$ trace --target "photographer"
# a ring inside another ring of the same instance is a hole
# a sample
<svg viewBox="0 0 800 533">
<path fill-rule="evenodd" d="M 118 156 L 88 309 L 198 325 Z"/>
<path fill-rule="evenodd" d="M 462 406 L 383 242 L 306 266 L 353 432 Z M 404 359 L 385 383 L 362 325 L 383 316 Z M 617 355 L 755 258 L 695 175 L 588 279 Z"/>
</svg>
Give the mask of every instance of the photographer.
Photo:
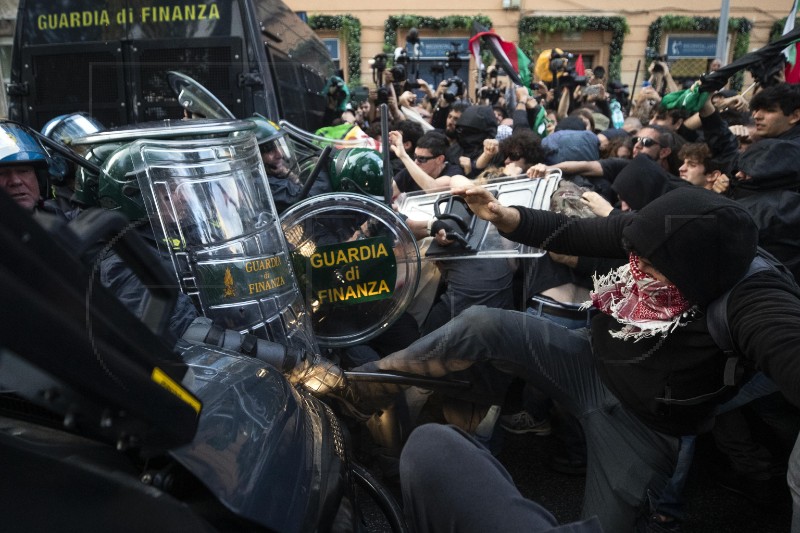
<svg viewBox="0 0 800 533">
<path fill-rule="evenodd" d="M 451 109 L 460 108 L 462 112 L 465 105 L 454 105 L 461 103 L 464 98 L 464 92 L 465 86 L 463 80 L 456 76 L 444 80 L 440 83 L 435 94 L 436 98 L 436 105 L 433 111 L 432 120 L 432 124 L 435 128 L 444 130 L 452 139 L 454 135 L 454 129 L 449 134 L 449 116 Z"/>
<path fill-rule="evenodd" d="M 678 91 L 679 88 L 670 73 L 667 61 L 667 56 L 658 56 L 653 60 L 648 68 L 650 75 L 649 81 L 651 86 L 657 91 L 659 95 L 663 97 L 667 93 Z"/>
<path fill-rule="evenodd" d="M 327 125 L 332 125 L 336 119 L 340 118 L 345 111 L 350 100 L 350 95 L 348 87 L 342 78 L 338 76 L 330 76 L 323 91 L 327 99 L 327 103 L 323 123 Z"/>
</svg>

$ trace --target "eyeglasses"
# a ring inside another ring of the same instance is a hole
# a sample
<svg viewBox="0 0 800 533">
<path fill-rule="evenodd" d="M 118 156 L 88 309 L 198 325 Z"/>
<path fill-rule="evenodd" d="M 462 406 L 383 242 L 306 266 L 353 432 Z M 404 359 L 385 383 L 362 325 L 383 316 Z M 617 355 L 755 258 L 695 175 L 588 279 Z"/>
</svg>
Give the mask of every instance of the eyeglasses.
<svg viewBox="0 0 800 533">
<path fill-rule="evenodd" d="M 415 153 L 414 160 L 415 162 L 420 163 L 425 163 L 439 156 L 424 156 L 416 155 Z"/>
<path fill-rule="evenodd" d="M 661 145 L 659 142 L 651 138 L 647 137 L 633 137 L 634 144 L 638 144 L 640 143 L 643 147 L 648 148 L 657 144 Z"/>
</svg>

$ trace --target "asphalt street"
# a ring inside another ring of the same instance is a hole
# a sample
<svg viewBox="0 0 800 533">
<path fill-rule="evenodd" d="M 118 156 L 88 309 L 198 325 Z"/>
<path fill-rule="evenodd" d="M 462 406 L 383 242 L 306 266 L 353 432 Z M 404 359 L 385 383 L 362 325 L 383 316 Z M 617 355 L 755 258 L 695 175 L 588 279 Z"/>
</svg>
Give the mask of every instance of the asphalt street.
<svg viewBox="0 0 800 533">
<path fill-rule="evenodd" d="M 690 474 L 685 492 L 688 513 L 688 517 L 681 530 L 685 533 L 785 533 L 790 530 L 791 506 L 787 489 L 771 502 L 769 506 L 756 505 L 744 497 L 722 488 L 718 483 L 720 470 L 725 468 L 710 439 L 701 437 L 698 441 L 697 455 Z M 563 523 L 579 519 L 584 485 L 583 477 L 566 475 L 553 471 L 549 466 L 549 459 L 560 445 L 554 436 L 516 435 L 504 432 L 501 450 L 498 457 L 512 475 L 521 493 L 545 506 Z M 377 510 L 367 507 L 366 518 L 369 532 L 382 533 L 390 530 L 379 520 Z M 397 487 L 388 484 L 398 496 Z"/>
</svg>

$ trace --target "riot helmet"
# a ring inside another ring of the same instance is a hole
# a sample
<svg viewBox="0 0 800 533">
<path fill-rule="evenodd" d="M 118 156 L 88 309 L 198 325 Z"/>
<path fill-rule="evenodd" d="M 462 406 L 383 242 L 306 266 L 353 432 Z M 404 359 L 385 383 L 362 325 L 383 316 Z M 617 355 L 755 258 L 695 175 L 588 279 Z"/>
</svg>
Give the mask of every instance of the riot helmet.
<svg viewBox="0 0 800 533">
<path fill-rule="evenodd" d="M 33 168 L 36 175 L 36 181 L 39 189 L 38 194 L 40 198 L 45 195 L 48 188 L 50 177 L 49 171 L 51 162 L 50 156 L 37 139 L 21 125 L 11 122 L 1 121 L 0 126 L 0 167 L 13 166 L 29 166 Z"/>
<path fill-rule="evenodd" d="M 105 130 L 104 126 L 88 114 L 84 112 L 77 112 L 69 114 L 61 115 L 52 119 L 45 124 L 41 131 L 42 134 L 51 139 L 67 144 L 73 139 L 99 132 Z"/>
<path fill-rule="evenodd" d="M 276 123 L 257 114 L 246 119 L 256 124 L 255 134 L 263 162 L 268 175 L 274 178 L 290 178 L 299 179 L 300 173 L 296 155 L 293 146 L 284 130 Z"/>
<path fill-rule="evenodd" d="M 71 144 L 71 140 L 106 130 L 105 127 L 85 112 L 76 112 L 69 114 L 61 115 L 50 120 L 42 128 L 41 133 L 48 138 L 63 144 Z M 50 172 L 54 179 L 58 183 L 71 180 L 76 174 L 75 165 L 61 156 L 55 155 L 52 159 Z M 93 205 L 79 198 L 78 202 L 88 205 Z M 83 182 L 83 176 L 78 176 L 79 180 Z"/>
<path fill-rule="evenodd" d="M 334 191 L 347 192 L 358 192 L 369 195 L 382 196 L 384 192 L 383 159 L 379 152 L 370 148 L 346 148 L 337 152 L 332 160 L 330 172 L 332 184 Z"/>
</svg>

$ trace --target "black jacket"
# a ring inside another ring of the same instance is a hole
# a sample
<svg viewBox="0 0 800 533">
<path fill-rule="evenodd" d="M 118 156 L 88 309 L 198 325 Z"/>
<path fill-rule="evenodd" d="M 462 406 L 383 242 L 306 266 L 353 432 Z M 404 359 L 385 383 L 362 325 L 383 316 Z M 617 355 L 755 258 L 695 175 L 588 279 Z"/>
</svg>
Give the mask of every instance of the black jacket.
<svg viewBox="0 0 800 533">
<path fill-rule="evenodd" d="M 510 239 L 557 252 L 622 258 L 628 254 L 622 237 L 671 280 L 685 296 L 698 303 L 698 312 L 685 318 L 685 323 L 666 336 L 647 338 L 635 342 L 613 338 L 608 331 L 621 329 L 621 324 L 608 315 L 598 314 L 592 322 L 592 346 L 601 379 L 625 407 L 655 430 L 675 435 L 691 434 L 708 429 L 712 410 L 733 395 L 733 390 L 700 404 L 685 406 L 669 405 L 657 399 L 669 395 L 673 398 L 691 398 L 717 391 L 723 386 L 723 369 L 727 358 L 709 335 L 704 312 L 706 306 L 733 286 L 744 274 L 755 253 L 757 230 L 742 207 L 716 194 L 696 188 L 681 188 L 669 193 L 633 216 L 596 219 L 571 219 L 554 213 L 520 208 L 521 222 L 517 229 L 506 236 Z M 774 380 L 788 399 L 800 407 L 800 290 L 777 273 L 760 272 L 739 283 L 732 291 L 727 306 L 728 323 L 736 348 L 748 362 Z"/>
</svg>

